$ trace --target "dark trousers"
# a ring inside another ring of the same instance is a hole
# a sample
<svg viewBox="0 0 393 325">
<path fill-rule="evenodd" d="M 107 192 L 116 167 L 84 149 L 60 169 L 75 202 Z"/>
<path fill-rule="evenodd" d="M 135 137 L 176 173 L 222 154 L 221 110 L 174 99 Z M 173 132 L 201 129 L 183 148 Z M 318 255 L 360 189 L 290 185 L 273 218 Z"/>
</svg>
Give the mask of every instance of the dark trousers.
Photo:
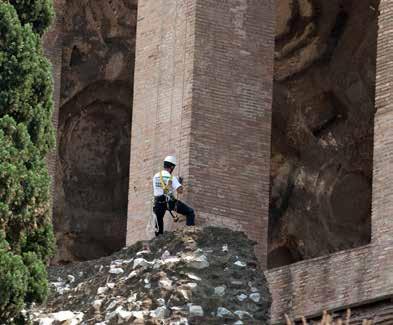
<svg viewBox="0 0 393 325">
<path fill-rule="evenodd" d="M 191 226 L 195 225 L 195 214 L 193 209 L 181 201 L 177 200 L 171 200 L 167 203 L 164 196 L 155 198 L 155 202 L 153 210 L 157 217 L 157 221 L 159 229 L 155 234 L 157 235 L 163 234 L 164 230 L 164 221 L 163 221 L 165 213 L 167 210 L 171 211 L 175 211 L 185 216 L 186 216 L 186 225 Z"/>
</svg>

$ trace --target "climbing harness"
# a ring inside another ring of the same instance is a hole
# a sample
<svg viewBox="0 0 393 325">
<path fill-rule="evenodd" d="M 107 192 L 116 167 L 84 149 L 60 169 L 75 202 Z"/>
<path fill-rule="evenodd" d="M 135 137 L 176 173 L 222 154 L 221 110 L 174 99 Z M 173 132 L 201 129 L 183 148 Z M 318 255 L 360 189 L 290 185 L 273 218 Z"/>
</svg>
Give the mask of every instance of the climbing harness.
<svg viewBox="0 0 393 325">
<path fill-rule="evenodd" d="M 162 170 L 159 175 L 160 176 L 160 180 L 161 186 L 163 189 L 167 209 L 172 217 L 174 222 L 178 222 L 179 220 L 178 214 L 176 213 L 177 205 L 178 200 L 176 198 L 174 194 L 170 192 L 170 188 L 172 183 L 173 178 L 172 174 L 169 179 L 167 184 L 165 184 L 162 173 Z M 175 204 L 173 209 L 170 208 L 170 205 L 171 201 L 174 201 L 174 205 Z M 175 211 L 175 213 L 172 212 Z"/>
</svg>

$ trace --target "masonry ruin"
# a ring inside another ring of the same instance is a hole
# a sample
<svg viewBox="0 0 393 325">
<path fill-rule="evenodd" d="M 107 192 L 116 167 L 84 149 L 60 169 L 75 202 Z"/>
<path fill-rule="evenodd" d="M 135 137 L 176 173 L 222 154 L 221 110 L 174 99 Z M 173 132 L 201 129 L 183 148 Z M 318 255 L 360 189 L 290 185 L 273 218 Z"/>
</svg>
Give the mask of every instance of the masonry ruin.
<svg viewBox="0 0 393 325">
<path fill-rule="evenodd" d="M 275 63 L 272 117 L 271 200 L 269 219 L 269 248 L 268 267 L 276 267 L 302 260 L 325 255 L 338 251 L 368 244 L 371 236 L 371 206 L 373 141 L 375 102 L 375 92 L 378 0 L 358 1 L 286 0 L 276 2 L 276 30 Z"/>
<path fill-rule="evenodd" d="M 360 314 L 392 314 L 393 283 L 389 271 L 393 265 L 391 207 L 393 191 L 386 177 L 392 170 L 391 139 L 392 67 L 390 63 L 392 48 L 387 41 L 393 37 L 393 4 L 387 0 L 348 1 L 298 0 L 149 0 L 75 1 L 55 0 L 59 19 L 47 39 L 48 55 L 54 64 L 58 123 L 58 156 L 48 159 L 55 178 L 53 218 L 59 246 L 58 262 L 81 260 L 107 255 L 127 244 L 146 238 L 145 228 L 151 209 L 150 176 L 160 167 L 162 158 L 169 153 L 176 154 L 180 162 L 177 170 L 186 180 L 185 200 L 195 207 L 200 224 L 218 225 L 244 231 L 258 243 L 257 252 L 268 279 L 273 298 L 272 323 L 281 323 L 283 315 L 313 317 L 325 310 L 339 310 L 356 306 Z M 168 222 L 167 230 L 177 226 Z"/>
</svg>

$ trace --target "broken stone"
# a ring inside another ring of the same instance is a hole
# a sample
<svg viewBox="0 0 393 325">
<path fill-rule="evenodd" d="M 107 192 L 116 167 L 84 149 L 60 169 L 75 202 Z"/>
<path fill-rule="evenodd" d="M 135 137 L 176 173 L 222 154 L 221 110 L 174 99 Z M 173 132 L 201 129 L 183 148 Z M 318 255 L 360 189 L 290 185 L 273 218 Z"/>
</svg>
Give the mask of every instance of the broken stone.
<svg viewBox="0 0 393 325">
<path fill-rule="evenodd" d="M 127 322 L 132 316 L 132 312 L 127 311 L 120 307 L 120 308 L 117 309 L 118 323 L 120 324 L 124 322 Z"/>
<path fill-rule="evenodd" d="M 100 300 L 95 300 L 93 303 L 93 308 L 97 311 L 99 311 L 102 305 L 103 301 L 102 299 L 98 299 Z"/>
<path fill-rule="evenodd" d="M 222 246 L 222 251 L 224 252 L 228 252 L 228 244 L 227 246 L 226 244 Z"/>
<path fill-rule="evenodd" d="M 253 293 L 249 295 L 249 298 L 255 302 L 258 303 L 260 300 L 260 294 L 258 293 Z"/>
<path fill-rule="evenodd" d="M 192 290 L 193 290 L 198 286 L 197 283 L 189 282 L 191 283 L 186 283 L 187 288 L 188 287 Z"/>
<path fill-rule="evenodd" d="M 106 309 L 107 311 L 112 309 L 119 303 L 115 300 L 111 302 Z"/>
<path fill-rule="evenodd" d="M 142 255 L 151 253 L 151 251 L 149 250 L 143 250 L 138 252 L 137 251 L 136 256 L 141 256 Z"/>
<path fill-rule="evenodd" d="M 147 268 L 153 266 L 154 262 L 149 262 L 143 258 L 138 258 L 134 260 L 133 267 L 134 269 L 138 267 Z"/>
<path fill-rule="evenodd" d="M 109 273 L 118 275 L 119 274 L 125 273 L 123 272 L 125 271 L 121 268 L 119 268 L 113 267 L 115 268 L 111 268 L 109 271 Z"/>
<path fill-rule="evenodd" d="M 238 260 L 238 262 L 237 260 L 234 264 L 240 267 L 246 267 L 246 264 L 245 263 Z"/>
<path fill-rule="evenodd" d="M 224 296 L 225 294 L 226 287 L 224 286 L 221 286 L 214 288 L 214 294 L 218 296 Z"/>
<path fill-rule="evenodd" d="M 201 306 L 199 305 L 195 305 L 191 304 L 189 307 L 189 311 L 190 317 L 200 317 L 204 316 L 204 312 Z"/>
<path fill-rule="evenodd" d="M 167 308 L 165 306 L 162 306 L 158 307 L 154 310 L 151 311 L 150 314 L 151 317 L 159 319 L 164 319 L 166 316 L 167 312 Z"/>
<path fill-rule="evenodd" d="M 133 317 L 139 320 L 143 320 L 144 318 L 144 313 L 141 311 L 132 311 L 131 313 Z"/>
<path fill-rule="evenodd" d="M 131 295 L 127 300 L 128 303 L 132 303 L 136 301 L 137 297 L 137 293 L 135 293 Z"/>
<path fill-rule="evenodd" d="M 54 320 L 52 318 L 46 317 L 44 318 L 42 318 L 38 320 L 38 324 L 41 325 L 49 325 L 53 324 Z"/>
<path fill-rule="evenodd" d="M 216 315 L 221 318 L 226 317 L 232 317 L 233 315 L 233 313 L 224 307 L 218 307 Z"/>
<path fill-rule="evenodd" d="M 113 289 L 115 287 L 115 283 L 107 283 L 106 285 L 109 289 Z"/>
<path fill-rule="evenodd" d="M 101 295 L 108 291 L 108 287 L 99 287 L 97 290 L 97 295 Z"/>
<path fill-rule="evenodd" d="M 242 319 L 247 318 L 251 319 L 252 317 L 252 316 L 249 312 L 245 311 L 238 310 L 233 313 L 240 318 L 242 321 Z"/>
<path fill-rule="evenodd" d="M 244 294 L 239 294 L 241 295 L 237 295 L 237 299 L 241 302 L 247 299 L 248 297 L 248 296 Z"/>
<path fill-rule="evenodd" d="M 83 318 L 83 313 L 78 313 L 76 314 L 70 311 L 62 311 L 52 314 L 53 320 L 61 323 L 66 321 L 70 321 L 72 322 L 73 320 L 77 321 L 81 321 Z"/>
<path fill-rule="evenodd" d="M 69 283 L 73 283 L 75 281 L 75 277 L 72 275 L 67 275 L 67 278 Z"/>
<path fill-rule="evenodd" d="M 202 279 L 199 277 L 191 273 L 187 273 L 187 275 L 186 273 L 187 277 L 193 280 L 197 281 L 201 281 Z"/>
<path fill-rule="evenodd" d="M 159 282 L 159 286 L 164 289 L 167 290 L 172 290 L 172 281 L 170 279 L 166 278 L 162 278 Z"/>
<path fill-rule="evenodd" d="M 185 255 L 184 257 L 183 255 L 183 260 L 187 263 L 188 263 L 190 267 L 198 269 L 203 269 L 209 266 L 209 263 L 206 256 L 204 255 L 197 256 L 193 255 Z"/>
<path fill-rule="evenodd" d="M 165 306 L 165 300 L 162 298 L 158 298 L 157 300 L 157 304 L 160 306 Z"/>
</svg>

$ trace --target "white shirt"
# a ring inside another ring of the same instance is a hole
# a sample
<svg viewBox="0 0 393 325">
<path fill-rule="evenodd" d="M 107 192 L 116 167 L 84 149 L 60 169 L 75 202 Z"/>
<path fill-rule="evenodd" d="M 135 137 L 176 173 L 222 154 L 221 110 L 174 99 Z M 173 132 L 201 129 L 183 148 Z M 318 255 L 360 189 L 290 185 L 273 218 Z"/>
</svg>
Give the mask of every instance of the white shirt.
<svg viewBox="0 0 393 325">
<path fill-rule="evenodd" d="M 153 180 L 153 184 L 154 196 L 160 196 L 164 194 L 164 191 L 161 185 L 160 174 L 161 173 L 158 173 L 154 175 Z M 169 194 L 173 194 L 181 185 L 178 179 L 174 176 L 173 175 L 171 185 L 169 188 Z M 168 171 L 164 170 L 162 172 L 162 177 L 165 184 L 166 186 L 171 178 L 171 175 Z"/>
</svg>

